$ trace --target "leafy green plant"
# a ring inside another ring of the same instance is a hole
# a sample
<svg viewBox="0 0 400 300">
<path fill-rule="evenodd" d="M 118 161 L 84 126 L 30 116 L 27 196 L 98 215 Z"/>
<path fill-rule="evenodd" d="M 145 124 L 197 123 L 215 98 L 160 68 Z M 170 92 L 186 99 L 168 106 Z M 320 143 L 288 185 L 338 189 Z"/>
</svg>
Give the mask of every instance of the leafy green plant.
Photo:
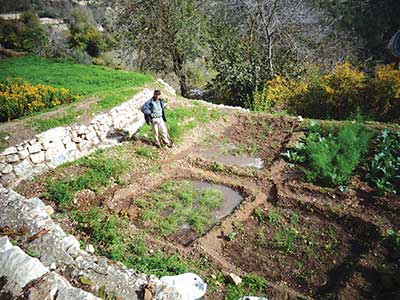
<svg viewBox="0 0 400 300">
<path fill-rule="evenodd" d="M 243 276 L 243 280 L 241 284 L 237 285 L 231 284 L 233 283 L 228 284 L 224 300 L 236 300 L 240 299 L 245 296 L 250 295 L 265 296 L 268 285 L 267 281 L 264 278 L 254 274 L 250 274 Z"/>
<path fill-rule="evenodd" d="M 291 216 L 290 221 L 290 225 L 286 226 L 283 226 L 283 228 L 276 232 L 276 234 L 275 239 L 279 247 L 283 249 L 287 252 L 291 252 L 298 236 L 298 232 L 296 228 L 295 228 L 297 224 L 299 217 L 295 212 Z"/>
<path fill-rule="evenodd" d="M 305 178 L 308 181 L 334 187 L 347 185 L 355 169 L 364 158 L 367 152 L 369 146 L 369 142 L 372 134 L 362 126 L 358 124 L 346 123 L 339 128 L 337 132 L 330 130 L 322 130 L 313 125 L 311 129 L 298 145 L 297 144 L 293 150 L 285 154 L 286 158 L 290 161 L 300 165 Z"/>
<path fill-rule="evenodd" d="M 80 175 L 73 177 L 67 177 L 62 180 L 58 180 L 48 179 L 44 196 L 58 204 L 60 209 L 64 209 L 72 205 L 73 193 L 81 190 L 88 189 L 97 192 L 100 187 L 107 186 L 110 182 L 111 179 L 119 181 L 119 177 L 127 168 L 127 163 L 120 159 L 109 157 L 103 150 L 99 150 L 88 156 L 81 158 L 70 164 L 74 164 L 83 169 Z"/>
<path fill-rule="evenodd" d="M 394 249 L 395 249 L 398 251 L 400 251 L 400 230 L 398 230 L 396 231 L 390 228 L 388 230 L 387 228 L 387 233 L 389 242 L 390 242 Z"/>
<path fill-rule="evenodd" d="M 144 200 L 137 200 L 133 203 L 142 207 L 142 211 L 140 217 L 146 228 L 164 235 L 172 234 L 178 232 L 184 224 L 189 224 L 194 231 L 200 233 L 215 221 L 210 218 L 212 210 L 220 207 L 222 200 L 222 194 L 219 190 L 209 189 L 201 190 L 196 188 L 189 182 L 185 181 L 179 182 L 170 181 L 163 184 L 155 191 L 147 195 Z"/>
<path fill-rule="evenodd" d="M 375 144 L 376 144 L 373 154 L 367 165 L 366 180 L 382 194 L 400 194 L 400 131 L 396 132 L 384 128 L 376 138 Z"/>
</svg>

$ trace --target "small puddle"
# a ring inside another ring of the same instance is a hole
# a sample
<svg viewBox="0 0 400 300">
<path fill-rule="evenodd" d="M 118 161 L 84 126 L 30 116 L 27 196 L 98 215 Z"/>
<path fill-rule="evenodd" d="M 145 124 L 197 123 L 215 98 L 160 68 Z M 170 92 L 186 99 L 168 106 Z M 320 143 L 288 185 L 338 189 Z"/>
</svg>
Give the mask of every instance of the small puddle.
<svg viewBox="0 0 400 300">
<path fill-rule="evenodd" d="M 220 208 L 213 211 L 210 216 L 213 224 L 221 220 L 233 212 L 236 207 L 244 200 L 241 194 L 232 189 L 228 187 L 223 185 L 210 183 L 198 180 L 188 181 L 197 189 L 202 190 L 211 189 L 215 189 L 221 192 L 223 197 L 223 201 Z M 181 231 L 173 236 L 173 239 L 177 242 L 185 246 L 189 245 L 191 243 L 202 235 L 198 233 L 194 232 L 189 224 L 184 224 Z M 215 225 L 212 225 L 204 231 L 207 232 Z"/>
<path fill-rule="evenodd" d="M 247 155 L 241 154 L 234 155 L 229 153 L 234 150 L 236 146 L 229 144 L 222 146 L 214 146 L 210 148 L 204 150 L 200 152 L 200 156 L 206 159 L 215 161 L 223 164 L 228 165 L 239 167 L 253 167 L 261 170 L 264 166 L 264 162 L 261 158 L 253 157 Z"/>
</svg>

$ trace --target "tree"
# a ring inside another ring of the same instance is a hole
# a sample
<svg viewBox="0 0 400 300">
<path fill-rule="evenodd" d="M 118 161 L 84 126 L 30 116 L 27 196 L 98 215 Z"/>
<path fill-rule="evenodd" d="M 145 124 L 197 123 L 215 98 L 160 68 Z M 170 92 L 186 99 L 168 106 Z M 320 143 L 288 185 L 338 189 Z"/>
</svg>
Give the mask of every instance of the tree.
<svg viewBox="0 0 400 300">
<path fill-rule="evenodd" d="M 123 0 L 113 2 L 112 8 L 108 7 L 108 24 L 116 33 L 116 40 L 120 40 L 120 47 L 133 47 L 129 50 L 121 50 L 129 53 L 129 60 L 142 70 L 165 73 L 174 72 L 179 79 L 180 90 L 182 95 L 187 95 L 189 89 L 185 65 L 199 56 L 205 43 L 206 25 L 203 9 L 206 2 L 199 0 Z"/>
<path fill-rule="evenodd" d="M 215 1 L 209 12 L 217 28 L 214 32 L 212 47 L 213 52 L 212 59 L 214 67 L 219 74 L 216 80 L 216 86 L 222 93 L 222 97 L 227 97 L 228 102 L 242 105 L 251 102 L 253 91 L 277 74 L 282 74 L 294 76 L 298 75 L 311 63 L 317 63 L 328 66 L 332 66 L 338 61 L 343 61 L 345 57 L 353 53 L 352 43 L 348 43 L 349 39 L 345 34 L 337 32 L 332 24 L 333 20 L 321 11 L 312 7 L 306 0 L 295 1 L 287 0 L 230 0 L 228 1 Z M 222 37 L 221 33 L 225 33 L 226 37 Z M 231 43 L 232 38 L 237 42 Z M 226 27 L 225 31 L 219 28 Z M 221 89 L 222 84 L 226 87 Z M 226 94 L 227 89 L 231 92 Z M 236 87 L 235 91 L 232 87 Z"/>
</svg>

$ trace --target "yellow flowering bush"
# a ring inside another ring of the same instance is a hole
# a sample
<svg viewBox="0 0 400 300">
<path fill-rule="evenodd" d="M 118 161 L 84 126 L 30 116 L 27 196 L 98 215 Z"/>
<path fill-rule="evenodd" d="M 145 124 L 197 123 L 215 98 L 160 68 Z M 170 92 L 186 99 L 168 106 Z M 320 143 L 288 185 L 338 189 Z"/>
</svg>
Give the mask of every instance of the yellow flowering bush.
<svg viewBox="0 0 400 300">
<path fill-rule="evenodd" d="M 400 65 L 397 66 L 393 65 L 383 65 L 377 67 L 375 71 L 375 76 L 370 85 L 368 92 L 371 96 L 368 105 L 369 111 L 374 115 L 377 120 L 386 121 L 400 121 Z"/>
<path fill-rule="evenodd" d="M 0 83 L 0 122 L 8 121 L 34 112 L 42 111 L 65 103 L 70 103 L 76 100 L 77 96 L 73 95 L 68 89 L 62 88 L 56 88 L 51 86 L 40 84 L 36 85 L 32 85 L 20 78 L 8 78 Z"/>
<path fill-rule="evenodd" d="M 346 61 L 343 65 L 336 65 L 331 72 L 315 72 L 314 67 L 307 75 L 300 79 L 289 79 L 278 76 L 267 82 L 261 91 L 254 92 L 253 109 L 257 111 L 285 110 L 292 114 L 298 114 L 306 117 L 344 119 L 351 117 L 360 112 L 374 119 L 385 121 L 395 121 L 400 119 L 400 68 L 393 65 L 379 66 L 376 70 L 374 78 L 370 78 L 363 72 L 353 67 Z"/>
</svg>

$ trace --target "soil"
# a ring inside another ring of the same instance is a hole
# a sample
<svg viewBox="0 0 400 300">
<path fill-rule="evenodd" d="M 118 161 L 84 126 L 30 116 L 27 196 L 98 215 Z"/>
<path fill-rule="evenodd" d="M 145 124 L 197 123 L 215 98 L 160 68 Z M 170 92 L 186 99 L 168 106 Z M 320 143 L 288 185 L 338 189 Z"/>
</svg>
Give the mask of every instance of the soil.
<svg viewBox="0 0 400 300">
<path fill-rule="evenodd" d="M 159 158 L 151 164 L 145 161 L 138 163 L 135 169 L 124 177 L 124 185 L 114 184 L 95 194 L 85 191 L 76 196 L 77 206 L 83 210 L 93 206 L 101 206 L 112 212 L 130 216 L 133 223 L 138 216 L 140 209 L 132 204 L 132 200 L 142 196 L 146 192 L 154 190 L 166 180 L 199 180 L 229 187 L 241 194 L 243 201 L 218 224 L 191 243 L 182 243 L 179 238 L 161 239 L 146 233 L 149 247 L 172 253 L 176 251 L 192 260 L 206 257 L 210 267 L 200 275 L 207 280 L 218 271 L 226 274 L 233 272 L 239 276 L 255 273 L 268 280 L 267 298 L 276 299 L 400 299 L 400 256 L 386 238 L 386 229 L 400 227 L 400 196 L 380 197 L 361 179 L 355 177 L 346 191 L 321 187 L 303 182 L 300 173 L 291 167 L 282 159 L 281 154 L 301 136 L 301 122 L 296 118 L 278 117 L 229 111 L 224 119 L 195 128 L 186 134 L 182 143 L 171 149 L 158 149 Z M 233 149 L 241 149 L 239 155 L 261 159 L 264 163 L 263 168 L 245 167 L 229 163 L 225 164 L 211 155 L 205 155 L 203 149 L 212 149 L 221 144 Z M 41 196 L 45 190 L 44 179 L 31 183 L 25 183 L 18 189 L 28 196 Z M 207 291 L 206 299 L 224 299 L 224 287 L 220 282 L 219 289 Z M 62 176 L 62 172 L 49 173 L 41 178 Z M 132 141 L 132 148 L 142 145 L 143 141 Z M 73 225 L 66 223 L 67 227 L 73 232 Z M 72 168 L 64 172 L 71 173 Z"/>
</svg>

